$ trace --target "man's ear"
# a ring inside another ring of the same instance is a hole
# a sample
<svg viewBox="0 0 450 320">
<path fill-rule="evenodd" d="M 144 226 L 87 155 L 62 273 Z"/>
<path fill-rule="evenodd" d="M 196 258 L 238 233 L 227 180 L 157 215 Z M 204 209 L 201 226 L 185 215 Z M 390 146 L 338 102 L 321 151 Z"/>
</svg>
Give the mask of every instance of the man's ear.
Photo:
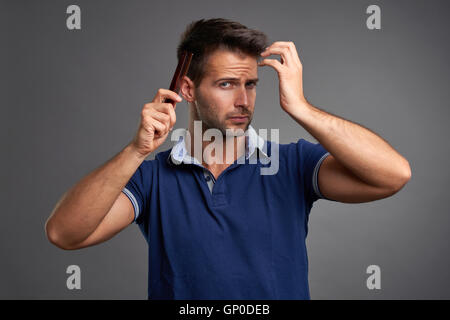
<svg viewBox="0 0 450 320">
<path fill-rule="evenodd" d="M 189 102 L 193 103 L 195 100 L 195 87 L 193 82 L 189 77 L 185 76 L 184 76 L 181 81 L 180 89 L 180 93 L 184 98 L 187 102 Z"/>
</svg>

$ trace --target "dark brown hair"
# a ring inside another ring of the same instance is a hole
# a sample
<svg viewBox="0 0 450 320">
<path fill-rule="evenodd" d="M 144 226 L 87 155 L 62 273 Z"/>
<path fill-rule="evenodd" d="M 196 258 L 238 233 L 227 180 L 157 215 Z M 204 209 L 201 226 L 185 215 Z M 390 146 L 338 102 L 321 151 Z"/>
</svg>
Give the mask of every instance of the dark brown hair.
<svg viewBox="0 0 450 320">
<path fill-rule="evenodd" d="M 187 75 L 194 83 L 197 88 L 200 84 L 202 79 L 205 75 L 205 67 L 209 57 L 212 52 L 218 49 L 226 49 L 238 53 L 243 53 L 255 57 L 259 62 L 260 54 L 268 45 L 268 40 L 265 34 L 257 30 L 250 29 L 243 25 L 237 22 L 222 18 L 215 18 L 207 20 L 203 19 L 191 22 L 181 36 L 180 42 L 177 48 L 177 57 L 179 61 L 184 50 L 194 53 Z"/>
</svg>

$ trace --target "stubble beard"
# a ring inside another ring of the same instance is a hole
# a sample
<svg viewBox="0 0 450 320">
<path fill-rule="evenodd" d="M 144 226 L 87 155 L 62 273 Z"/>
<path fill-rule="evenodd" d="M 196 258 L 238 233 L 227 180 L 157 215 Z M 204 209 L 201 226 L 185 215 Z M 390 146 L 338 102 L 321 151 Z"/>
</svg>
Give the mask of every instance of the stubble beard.
<svg viewBox="0 0 450 320">
<path fill-rule="evenodd" d="M 194 103 L 198 119 L 202 122 L 202 127 L 205 131 L 212 128 L 217 129 L 221 132 L 224 137 L 235 136 L 239 136 L 246 132 L 250 125 L 252 120 L 253 114 L 247 111 L 245 113 L 248 117 L 248 121 L 244 129 L 238 128 L 228 128 L 225 122 L 226 122 L 227 118 L 222 121 L 217 118 L 213 112 L 209 112 L 205 110 L 215 110 L 210 106 L 206 106 L 202 105 L 202 108 L 197 101 L 196 103 Z M 240 131 L 243 130 L 243 132 Z"/>
</svg>

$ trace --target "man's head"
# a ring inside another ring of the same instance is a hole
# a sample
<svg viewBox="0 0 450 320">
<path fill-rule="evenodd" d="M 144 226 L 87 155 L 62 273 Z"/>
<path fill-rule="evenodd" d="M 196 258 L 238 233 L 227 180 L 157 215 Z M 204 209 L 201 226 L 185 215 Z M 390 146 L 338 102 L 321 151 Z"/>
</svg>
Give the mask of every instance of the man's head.
<svg viewBox="0 0 450 320">
<path fill-rule="evenodd" d="M 268 45 L 267 36 L 261 32 L 247 28 L 239 23 L 219 18 L 207 20 L 202 19 L 191 23 L 184 32 L 177 50 L 178 60 L 184 50 L 189 51 L 194 54 L 187 76 L 183 80 L 181 88 L 182 95 L 189 102 L 190 108 L 191 120 L 202 120 L 204 129 L 217 128 L 225 134 L 225 129 L 241 129 L 245 131 L 248 127 L 252 119 L 256 95 L 257 69 L 257 63 L 260 58 L 260 54 Z"/>
</svg>

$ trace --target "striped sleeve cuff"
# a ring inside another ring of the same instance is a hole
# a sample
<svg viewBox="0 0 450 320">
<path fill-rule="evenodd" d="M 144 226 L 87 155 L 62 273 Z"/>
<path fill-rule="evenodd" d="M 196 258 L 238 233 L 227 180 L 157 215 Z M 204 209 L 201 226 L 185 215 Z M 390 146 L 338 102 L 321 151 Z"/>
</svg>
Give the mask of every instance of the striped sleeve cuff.
<svg viewBox="0 0 450 320">
<path fill-rule="evenodd" d="M 135 223 L 140 213 L 140 209 L 137 201 L 135 197 L 131 191 L 130 191 L 126 188 L 125 187 L 122 191 L 130 200 L 133 206 L 134 210 L 135 218 L 134 217 L 134 221 Z"/>
<path fill-rule="evenodd" d="M 313 188 L 317 196 L 321 199 L 327 199 L 321 193 L 319 189 L 318 180 L 318 174 L 320 167 L 320 166 L 325 158 L 331 153 L 327 152 L 318 160 L 314 169 L 313 175 L 312 177 L 313 181 L 312 182 Z"/>
</svg>

